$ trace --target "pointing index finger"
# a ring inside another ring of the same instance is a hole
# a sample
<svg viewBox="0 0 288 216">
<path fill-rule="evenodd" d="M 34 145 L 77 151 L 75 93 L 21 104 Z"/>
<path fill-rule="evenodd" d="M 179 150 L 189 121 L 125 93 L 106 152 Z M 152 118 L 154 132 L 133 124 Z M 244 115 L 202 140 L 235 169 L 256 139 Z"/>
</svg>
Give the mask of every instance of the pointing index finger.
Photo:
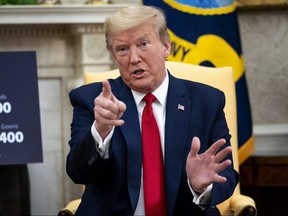
<svg viewBox="0 0 288 216">
<path fill-rule="evenodd" d="M 102 86 L 103 84 L 102 91 L 102 95 L 105 97 L 110 99 L 112 95 L 111 88 L 110 84 L 108 80 L 104 80 L 103 82 L 102 80 Z"/>
</svg>

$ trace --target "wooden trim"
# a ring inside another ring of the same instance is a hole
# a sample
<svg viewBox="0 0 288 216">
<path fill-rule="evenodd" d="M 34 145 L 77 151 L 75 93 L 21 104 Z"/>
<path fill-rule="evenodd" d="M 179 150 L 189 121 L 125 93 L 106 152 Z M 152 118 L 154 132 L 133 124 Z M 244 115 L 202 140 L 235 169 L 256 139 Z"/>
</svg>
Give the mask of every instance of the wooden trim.
<svg viewBox="0 0 288 216">
<path fill-rule="evenodd" d="M 241 165 L 240 170 L 241 182 L 241 186 L 265 187 L 288 187 L 288 177 L 287 173 L 288 169 L 288 156 L 281 156 L 277 157 L 275 156 L 273 157 L 252 157 L 247 160 Z"/>
<path fill-rule="evenodd" d="M 283 9 L 287 9 L 288 7 L 288 0 L 237 0 L 239 10 L 240 9 L 276 9 L 274 8 Z"/>
</svg>

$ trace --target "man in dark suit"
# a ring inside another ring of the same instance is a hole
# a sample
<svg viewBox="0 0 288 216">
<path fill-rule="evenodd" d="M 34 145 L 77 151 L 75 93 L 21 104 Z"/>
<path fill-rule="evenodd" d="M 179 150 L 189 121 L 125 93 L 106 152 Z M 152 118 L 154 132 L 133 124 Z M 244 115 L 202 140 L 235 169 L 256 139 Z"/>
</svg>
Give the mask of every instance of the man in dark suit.
<svg viewBox="0 0 288 216">
<path fill-rule="evenodd" d="M 205 85 L 175 78 L 165 69 L 165 61 L 170 52 L 171 47 L 164 14 L 158 9 L 146 6 L 131 6 L 120 11 L 105 22 L 107 47 L 110 51 L 120 71 L 120 77 L 115 79 L 87 85 L 71 91 L 70 96 L 71 103 L 74 108 L 71 130 L 70 151 L 67 157 L 67 173 L 76 184 L 85 184 L 85 190 L 79 207 L 76 214 L 81 215 L 146 215 L 201 215 L 215 215 L 219 214 L 215 206 L 231 196 L 238 181 L 238 174 L 233 168 L 229 130 L 227 126 L 223 110 L 225 103 L 225 97 L 221 91 Z M 151 93 L 156 97 L 156 101 L 152 104 L 154 114 L 159 130 L 161 145 L 162 160 L 164 165 L 164 195 L 159 195 L 159 202 L 152 203 L 152 208 L 157 209 L 163 200 L 162 211 L 148 210 L 147 197 L 155 195 L 148 194 L 145 189 L 143 161 L 142 119 L 142 112 L 146 103 L 142 100 L 147 93 Z"/>
</svg>

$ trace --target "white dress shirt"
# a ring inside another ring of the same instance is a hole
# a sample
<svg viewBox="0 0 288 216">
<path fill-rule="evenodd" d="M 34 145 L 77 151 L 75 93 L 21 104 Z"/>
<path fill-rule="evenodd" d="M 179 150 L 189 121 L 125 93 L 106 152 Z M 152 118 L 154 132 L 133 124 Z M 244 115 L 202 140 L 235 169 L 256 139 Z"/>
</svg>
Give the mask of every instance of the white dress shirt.
<svg viewBox="0 0 288 216">
<path fill-rule="evenodd" d="M 163 159 L 164 161 L 165 153 L 164 155 L 165 149 L 165 141 L 164 136 L 165 132 L 166 106 L 167 94 L 169 82 L 169 77 L 166 71 L 166 76 L 163 82 L 155 91 L 151 93 L 157 98 L 152 105 L 155 118 L 159 129 L 161 144 Z M 98 151 L 103 158 L 109 158 L 109 151 L 110 142 L 114 131 L 114 127 L 107 137 L 103 141 L 95 128 L 93 123 L 91 128 L 91 132 L 95 140 Z M 201 194 L 196 193 L 189 184 L 188 178 L 186 183 L 188 184 L 193 195 L 193 202 L 198 205 L 203 209 L 205 209 L 205 205 L 208 204 L 211 198 L 212 188 L 212 184 Z M 142 114 L 143 110 L 146 102 L 142 100 L 146 94 L 141 93 L 131 90 L 136 104 L 137 105 L 138 115 L 141 130 Z M 141 180 L 141 184 L 140 193 L 137 206 L 134 215 L 145 215 L 144 203 L 143 184 L 143 174 Z"/>
</svg>

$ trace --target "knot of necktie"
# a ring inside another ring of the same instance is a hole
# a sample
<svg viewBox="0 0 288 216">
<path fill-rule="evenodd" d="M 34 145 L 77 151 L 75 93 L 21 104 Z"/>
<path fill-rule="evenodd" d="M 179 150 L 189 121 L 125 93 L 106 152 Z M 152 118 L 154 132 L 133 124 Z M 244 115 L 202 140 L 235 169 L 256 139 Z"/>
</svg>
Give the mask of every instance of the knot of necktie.
<svg viewBox="0 0 288 216">
<path fill-rule="evenodd" d="M 145 101 L 147 106 L 151 106 L 151 105 L 156 99 L 156 98 L 153 94 L 149 93 L 145 95 L 143 99 Z"/>
</svg>

